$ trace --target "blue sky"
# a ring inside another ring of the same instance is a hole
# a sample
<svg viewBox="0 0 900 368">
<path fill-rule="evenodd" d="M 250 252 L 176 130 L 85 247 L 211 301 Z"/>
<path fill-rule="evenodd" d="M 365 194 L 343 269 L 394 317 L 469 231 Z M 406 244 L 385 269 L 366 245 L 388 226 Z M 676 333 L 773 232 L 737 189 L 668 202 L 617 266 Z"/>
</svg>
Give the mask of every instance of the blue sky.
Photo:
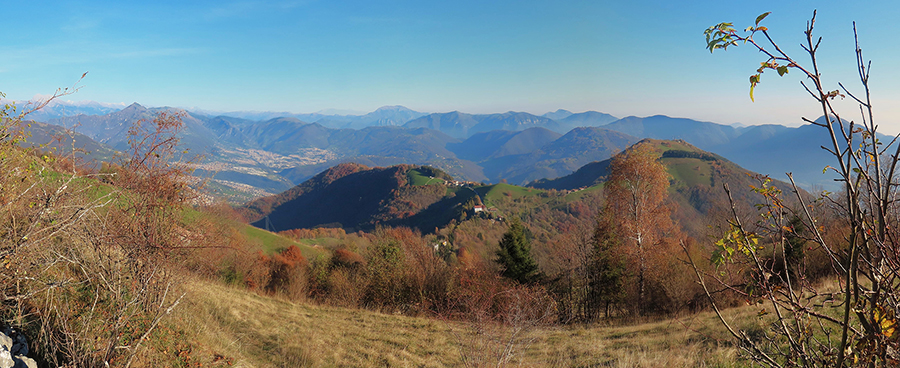
<svg viewBox="0 0 900 368">
<path fill-rule="evenodd" d="M 78 93 L 66 99 L 182 107 L 224 111 L 243 110 L 309 112 L 332 108 L 367 112 L 384 105 L 403 105 L 416 110 L 432 112 L 459 111 L 476 113 L 524 111 L 540 114 L 560 108 L 576 111 L 597 110 L 619 116 L 662 114 L 725 123 L 798 125 L 800 116 L 818 116 L 816 106 L 800 87 L 798 75 L 779 78 L 773 73 L 764 74 L 753 104 L 748 97 L 748 77 L 762 60 L 760 55 L 745 47 L 711 55 L 704 48 L 703 29 L 720 21 L 733 21 L 741 30 L 765 10 L 774 12 L 765 21 L 773 36 L 799 57 L 803 29 L 813 9 L 819 9 L 818 28 L 823 37 L 822 64 L 826 81 L 856 87 L 851 22 L 857 20 L 865 56 L 873 60 L 872 87 L 879 119 L 888 132 L 900 132 L 900 24 L 900 8 L 891 1 L 870 1 L 859 5 L 844 1 L 726 2 L 716 1 L 241 1 L 200 1 L 20 2 L 4 5 L 4 46 L 0 50 L 0 91 L 19 101 L 69 86 L 87 71 Z"/>
</svg>

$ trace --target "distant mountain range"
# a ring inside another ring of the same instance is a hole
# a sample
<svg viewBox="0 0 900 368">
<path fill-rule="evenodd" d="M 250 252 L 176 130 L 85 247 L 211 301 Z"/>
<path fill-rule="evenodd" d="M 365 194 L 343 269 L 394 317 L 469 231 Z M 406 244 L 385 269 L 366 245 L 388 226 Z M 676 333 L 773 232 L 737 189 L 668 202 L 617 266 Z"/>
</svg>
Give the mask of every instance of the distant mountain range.
<svg viewBox="0 0 900 368">
<path fill-rule="evenodd" d="M 360 129 L 371 126 L 399 126 L 413 119 L 426 115 L 428 113 L 419 112 L 400 106 L 384 106 L 372 112 L 358 115 L 346 114 L 336 111 L 325 111 L 313 113 L 299 114 L 284 112 L 269 112 L 247 111 L 221 112 L 198 110 L 195 114 L 215 117 L 236 118 L 248 121 L 265 121 L 280 118 L 292 118 L 306 122 L 313 122 L 329 128 L 338 129 L 348 128 L 353 129 Z"/>
<path fill-rule="evenodd" d="M 423 127 L 441 131 L 456 138 L 464 139 L 479 133 L 501 130 L 510 131 L 519 131 L 537 127 L 544 128 L 562 134 L 566 133 L 577 127 L 593 127 L 605 125 L 618 119 L 611 115 L 592 111 L 576 114 L 563 110 L 559 110 L 556 112 L 538 116 L 523 112 L 512 112 L 493 114 L 467 114 L 456 111 L 447 113 L 438 113 L 426 115 L 408 122 L 403 126 L 408 127 Z M 555 119 L 549 116 L 558 117 Z"/>
<path fill-rule="evenodd" d="M 602 161 L 643 138 L 683 140 L 701 149 L 718 154 L 748 169 L 782 179 L 789 170 L 800 185 L 832 190 L 838 188 L 830 175 L 823 175 L 822 170 L 834 160 L 819 147 L 826 139 L 823 129 L 808 125 L 795 128 L 773 125 L 740 127 L 665 116 L 617 118 L 594 110 L 577 114 L 562 109 L 539 116 L 523 112 L 490 114 L 444 113 L 421 113 L 399 106 L 388 106 L 363 115 L 296 114 L 257 120 L 236 116 L 206 114 L 183 111 L 185 128 L 181 135 L 183 148 L 206 156 L 197 173 L 216 176 L 213 182 L 226 195 L 237 201 L 280 192 L 340 163 L 353 162 L 370 166 L 390 166 L 400 164 L 432 165 L 462 180 L 493 182 L 505 181 L 519 185 L 538 180 L 562 177 L 593 161 Z M 71 128 L 96 142 L 95 148 L 122 150 L 127 147 L 127 128 L 136 121 L 151 118 L 157 113 L 171 108 L 145 108 L 137 103 L 103 114 L 80 114 L 44 119 L 47 123 Z M 83 104 L 86 112 L 101 105 Z"/>
<path fill-rule="evenodd" d="M 574 114 L 570 111 L 562 109 L 559 109 L 554 112 L 549 112 L 542 115 L 541 116 L 549 118 L 557 121 L 565 118 Z"/>
<path fill-rule="evenodd" d="M 485 160 L 476 160 L 484 169 L 485 174 L 495 182 L 505 179 L 512 184 L 520 185 L 537 179 L 558 177 L 570 173 L 583 165 L 593 161 L 609 158 L 639 140 L 638 138 L 607 129 L 592 127 L 583 127 L 574 129 L 556 139 L 534 148 L 526 153 L 496 157 Z M 518 134 L 526 134 L 527 130 Z"/>
<path fill-rule="evenodd" d="M 83 115 L 104 115 L 118 111 L 128 106 L 123 103 L 106 103 L 91 101 L 69 101 L 58 98 L 53 100 L 46 106 L 29 114 L 29 119 L 44 122 L 48 120 L 70 116 Z M 50 96 L 37 96 L 31 101 L 13 101 L 17 106 L 20 113 L 37 105 L 46 100 Z M 3 104 L 11 101 L 3 100 Z"/>
</svg>

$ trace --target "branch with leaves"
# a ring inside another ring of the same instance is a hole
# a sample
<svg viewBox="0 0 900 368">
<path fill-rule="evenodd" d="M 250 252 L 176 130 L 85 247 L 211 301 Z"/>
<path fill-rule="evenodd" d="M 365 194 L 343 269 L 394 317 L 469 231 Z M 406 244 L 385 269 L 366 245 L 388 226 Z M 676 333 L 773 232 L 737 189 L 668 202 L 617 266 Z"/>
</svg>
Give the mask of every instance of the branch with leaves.
<svg viewBox="0 0 900 368">
<path fill-rule="evenodd" d="M 782 77 L 792 69 L 800 71 L 806 78 L 800 84 L 820 106 L 824 120 L 802 119 L 827 131 L 829 141 L 821 147 L 836 159 L 835 165 L 824 168 L 836 173 L 844 191 L 837 196 L 826 194 L 825 201 L 835 206 L 848 230 L 842 240 L 827 240 L 799 190 L 792 181 L 792 190 L 801 205 L 797 210 L 784 207 L 778 198 L 780 194 L 763 186 L 755 189 L 767 199 L 761 207 L 763 219 L 769 226 L 767 232 L 768 244 L 781 251 L 781 262 L 786 270 L 793 263 L 787 255 L 800 231 L 810 235 L 803 239 L 823 250 L 832 264 L 832 273 L 840 280 L 838 293 L 817 289 L 801 270 L 797 275 L 787 271 L 773 279 L 770 265 L 760 261 L 755 251 L 757 244 L 748 233 L 737 214 L 733 212 L 732 231 L 716 244 L 729 257 L 719 257 L 720 262 L 731 262 L 740 257 L 751 259 L 748 268 L 767 277 L 759 279 L 760 297 L 769 301 L 777 317 L 765 344 L 741 339 L 739 333 L 733 333 L 743 343 L 751 343 L 748 353 L 766 366 L 857 366 L 885 367 L 900 365 L 900 334 L 895 333 L 896 317 L 900 309 L 900 279 L 897 271 L 900 266 L 900 225 L 900 209 L 897 204 L 897 189 L 900 185 L 896 173 L 900 150 L 896 137 L 886 143 L 879 138 L 869 87 L 871 63 L 864 60 L 854 24 L 855 50 L 859 80 L 864 93 L 856 95 L 839 82 L 838 89 L 825 88 L 817 56 L 823 39 L 814 36 L 815 11 L 804 32 L 805 43 L 801 45 L 810 59 L 806 67 L 782 50 L 761 23 L 770 13 L 761 14 L 750 27 L 741 32 L 734 29 L 732 23 L 720 23 L 704 31 L 709 52 L 749 44 L 767 57 L 750 77 L 750 100 L 764 70 L 773 69 Z M 859 121 L 845 120 L 832 102 L 836 99 L 850 96 L 859 106 Z M 743 252 L 728 252 L 728 244 L 740 244 Z"/>
</svg>

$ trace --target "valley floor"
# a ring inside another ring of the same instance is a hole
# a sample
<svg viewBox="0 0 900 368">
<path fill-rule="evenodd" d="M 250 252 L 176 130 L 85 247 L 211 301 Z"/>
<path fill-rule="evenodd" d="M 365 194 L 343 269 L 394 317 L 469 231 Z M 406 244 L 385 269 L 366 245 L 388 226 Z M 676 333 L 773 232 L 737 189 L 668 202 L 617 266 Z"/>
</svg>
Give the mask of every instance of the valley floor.
<svg viewBox="0 0 900 368">
<path fill-rule="evenodd" d="M 504 346 L 497 341 L 509 341 L 511 329 L 492 326 L 481 326 L 432 318 L 423 318 L 384 314 L 371 311 L 292 303 L 205 281 L 192 281 L 186 301 L 170 319 L 171 324 L 197 335 L 184 338 L 196 341 L 192 346 L 177 348 L 154 347 L 156 359 L 165 360 L 173 354 L 181 366 L 290 367 L 409 367 L 496 366 Z M 711 313 L 703 313 L 669 320 L 614 326 L 593 325 L 589 326 L 540 327 L 517 336 L 507 366 L 542 367 L 728 367 L 750 365 L 740 359 L 727 334 Z M 745 324 L 756 319 L 756 311 L 749 307 L 728 310 L 727 317 Z"/>
</svg>

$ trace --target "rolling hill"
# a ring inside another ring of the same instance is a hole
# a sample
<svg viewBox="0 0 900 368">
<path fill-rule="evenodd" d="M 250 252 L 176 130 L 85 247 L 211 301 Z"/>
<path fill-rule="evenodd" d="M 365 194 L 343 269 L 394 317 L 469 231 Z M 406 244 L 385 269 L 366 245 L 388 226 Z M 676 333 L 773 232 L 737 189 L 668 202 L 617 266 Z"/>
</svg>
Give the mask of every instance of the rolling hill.
<svg viewBox="0 0 900 368">
<path fill-rule="evenodd" d="M 451 220 L 466 214 L 463 204 L 476 196 L 475 192 L 450 185 L 449 176 L 437 169 L 407 165 L 400 165 L 383 168 L 371 168 L 364 165 L 349 163 L 330 168 L 301 184 L 280 194 L 255 200 L 242 207 L 241 212 L 256 227 L 273 228 L 279 231 L 299 228 L 336 227 L 352 230 L 371 230 L 377 225 L 406 226 L 428 231 L 444 226 Z M 413 177 L 422 177 L 416 169 L 431 173 L 436 180 L 418 185 Z"/>
<path fill-rule="evenodd" d="M 687 186 L 698 184 L 706 184 L 711 185 L 716 181 L 711 166 L 717 163 L 729 164 L 730 168 L 734 170 L 735 166 L 722 157 L 699 149 L 682 140 L 668 141 L 649 139 L 644 139 L 634 145 L 650 145 L 661 155 L 660 161 L 666 165 L 673 178 L 673 183 L 683 183 Z M 542 179 L 531 182 L 526 186 L 542 189 L 569 190 L 588 187 L 600 184 L 606 180 L 612 158 L 586 164 L 571 174 L 553 179 Z M 724 173 L 727 177 L 735 173 L 729 171 Z M 747 170 L 737 170 L 747 174 Z M 688 168 L 692 162 L 695 166 Z"/>
<path fill-rule="evenodd" d="M 700 149 L 682 140 L 669 141 L 650 139 L 643 139 L 635 145 L 649 145 L 660 154 L 659 162 L 665 165 L 670 176 L 670 199 L 677 204 L 676 215 L 682 225 L 693 237 L 703 236 L 707 226 L 711 221 L 697 221 L 713 215 L 723 219 L 730 215 L 723 210 L 731 208 L 722 185 L 728 185 L 738 206 L 749 209 L 752 205 L 763 201 L 762 196 L 752 191 L 751 187 L 761 185 L 756 178 L 759 174 L 743 168 L 721 156 Z M 577 190 L 602 185 L 608 175 L 611 159 L 588 163 L 571 174 L 554 179 L 543 179 L 532 182 L 527 185 L 538 189 Z M 790 195 L 790 184 L 775 179 L 771 184 L 783 190 L 785 194 L 783 198 L 789 203 L 793 203 L 796 199 Z"/>
<path fill-rule="evenodd" d="M 538 207 L 551 206 L 558 211 L 570 208 L 567 204 L 581 201 L 582 194 L 600 190 L 608 173 L 609 159 L 587 164 L 569 175 L 554 179 L 538 180 L 525 187 L 502 183 L 487 185 L 472 183 L 458 185 L 444 173 L 432 168 L 408 165 L 372 168 L 357 164 L 342 164 L 331 168 L 284 193 L 255 200 L 242 208 L 243 214 L 257 227 L 273 227 L 279 231 L 297 228 L 338 227 L 351 231 L 372 229 L 379 225 L 412 227 L 426 233 L 447 226 L 451 221 L 469 218 L 473 215 L 472 206 L 482 204 L 497 208 L 494 215 L 537 212 Z M 676 209 L 674 215 L 688 233 L 696 238 L 706 236 L 711 219 L 724 219 L 726 209 L 731 208 L 722 186 L 727 183 L 738 206 L 743 209 L 750 209 L 763 198 L 749 189 L 751 185 L 759 185 L 755 174 L 715 154 L 701 150 L 684 141 L 669 141 L 645 139 L 635 145 L 651 145 L 659 154 L 670 175 L 670 198 Z M 787 184 L 774 180 L 774 184 L 789 193 Z M 433 170 L 424 175 L 422 170 Z"/>
<path fill-rule="evenodd" d="M 665 139 L 681 139 L 701 149 L 719 154 L 748 169 L 787 181 L 786 173 L 791 171 L 797 183 L 808 189 L 819 188 L 833 191 L 841 189 L 834 179 L 835 175 L 822 171 L 827 166 L 835 164 L 834 158 L 820 147 L 829 144 L 830 140 L 825 129 L 809 124 L 802 125 L 798 127 L 787 127 L 779 125 L 766 125 L 742 127 L 738 128 L 726 125 L 658 115 L 644 118 L 626 117 L 603 127 L 642 138 Z M 891 140 L 886 135 L 878 138 L 883 142 Z M 820 117 L 817 121 L 822 122 L 824 118 Z"/>
</svg>

